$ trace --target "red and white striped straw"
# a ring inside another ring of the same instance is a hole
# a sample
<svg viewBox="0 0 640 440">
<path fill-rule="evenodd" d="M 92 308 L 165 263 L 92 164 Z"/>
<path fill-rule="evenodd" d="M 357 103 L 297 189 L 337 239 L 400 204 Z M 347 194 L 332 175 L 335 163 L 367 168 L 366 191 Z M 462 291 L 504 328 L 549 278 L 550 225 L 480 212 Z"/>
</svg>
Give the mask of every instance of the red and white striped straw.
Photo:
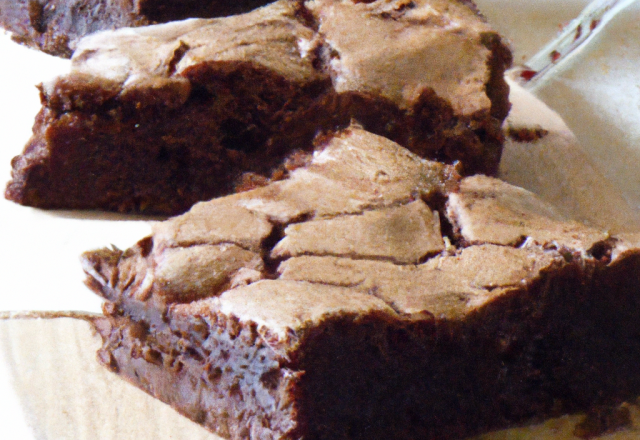
<svg viewBox="0 0 640 440">
<path fill-rule="evenodd" d="M 563 62 L 582 48 L 616 15 L 632 4 L 636 0 L 597 0 L 592 2 L 581 12 L 579 16 L 567 24 L 559 34 L 521 67 L 517 75 L 520 83 L 526 88 L 532 89 L 546 77 L 560 66 Z"/>
</svg>

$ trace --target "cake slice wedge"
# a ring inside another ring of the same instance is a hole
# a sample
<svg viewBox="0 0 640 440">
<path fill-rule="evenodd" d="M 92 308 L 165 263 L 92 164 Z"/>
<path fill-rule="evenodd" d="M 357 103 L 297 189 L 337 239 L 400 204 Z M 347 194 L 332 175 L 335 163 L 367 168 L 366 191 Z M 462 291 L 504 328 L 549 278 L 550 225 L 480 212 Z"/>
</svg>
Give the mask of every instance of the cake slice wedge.
<svg viewBox="0 0 640 440">
<path fill-rule="evenodd" d="M 107 300 L 98 329 L 104 340 L 98 359 L 111 370 L 221 436 L 232 439 L 455 439 L 544 416 L 574 411 L 635 397 L 640 393 L 639 287 L 640 255 L 637 235 L 614 236 L 565 218 L 529 192 L 484 175 L 461 178 L 452 166 L 425 160 L 384 138 L 353 127 L 323 139 L 309 164 L 292 171 L 288 178 L 260 188 L 198 204 L 186 214 L 154 225 L 153 234 L 124 251 L 113 248 L 87 252 L 82 257 L 88 287 Z"/>
<path fill-rule="evenodd" d="M 463 2 L 438 0 L 357 2 L 330 0 L 301 2 L 282 0 L 245 14 L 215 19 L 188 20 L 153 26 L 99 33 L 83 39 L 74 55 L 70 72 L 40 86 L 42 106 L 25 151 L 13 160 L 12 180 L 5 191 L 6 198 L 25 205 L 58 209 L 94 209 L 155 214 L 177 214 L 188 210 L 194 203 L 278 179 L 303 162 L 317 134 L 347 127 L 352 121 L 404 145 L 421 156 L 452 163 L 459 161 L 465 174 L 481 173 L 496 174 L 502 147 L 501 123 L 508 111 L 508 88 L 502 76 L 512 57 L 504 44 L 475 9 Z"/>
</svg>

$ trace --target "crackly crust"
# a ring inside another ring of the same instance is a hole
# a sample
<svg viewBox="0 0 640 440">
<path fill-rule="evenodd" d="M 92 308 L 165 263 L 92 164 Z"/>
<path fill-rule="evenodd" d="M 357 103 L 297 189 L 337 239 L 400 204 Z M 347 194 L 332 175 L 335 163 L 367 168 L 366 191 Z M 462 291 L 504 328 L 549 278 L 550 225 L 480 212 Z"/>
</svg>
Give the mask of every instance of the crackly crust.
<svg viewBox="0 0 640 440">
<path fill-rule="evenodd" d="M 448 205 L 448 217 L 455 219 L 460 235 L 470 243 L 483 243 L 487 242 L 506 245 L 513 245 L 528 240 L 540 244 L 554 243 L 558 248 L 565 247 L 572 250 L 585 253 L 597 244 L 609 238 L 607 233 L 584 225 L 578 222 L 568 220 L 558 213 L 556 209 L 539 199 L 530 197 L 528 191 L 505 183 L 495 179 L 489 179 L 484 176 L 473 176 L 463 181 L 459 192 L 451 195 Z"/>
<path fill-rule="evenodd" d="M 315 154 L 307 166 L 292 171 L 290 178 L 253 190 L 198 204 L 188 213 L 152 225 L 153 236 L 142 240 L 134 247 L 126 251 L 104 249 L 85 255 L 84 269 L 93 276 L 89 282 L 111 301 L 133 301 L 136 309 L 164 313 L 169 303 L 191 301 L 202 296 L 192 292 L 201 291 L 213 297 L 232 285 L 270 277 L 269 270 L 275 262 L 297 255 L 329 255 L 392 261 L 399 264 L 416 263 L 445 249 L 438 215 L 426 204 L 439 202 L 446 193 L 456 188 L 459 177 L 453 167 L 422 159 L 377 135 L 352 127 L 334 136 L 320 153 Z M 180 296 L 171 291 L 190 280 L 193 287 L 186 287 Z M 200 270 L 204 260 L 208 262 L 209 271 Z M 372 226 L 378 233 L 370 235 Z"/>
<path fill-rule="evenodd" d="M 14 41 L 36 48 L 50 54 L 69 58 L 75 49 L 78 41 L 86 35 L 100 31 L 126 27 L 134 27 L 195 17 L 205 18 L 223 16 L 245 12 L 268 2 L 263 0 L 248 0 L 229 2 L 213 0 L 205 1 L 183 0 L 140 0 L 136 1 L 118 0 L 51 0 L 44 2 L 29 0 L 0 0 L 0 26 L 11 33 Z"/>
</svg>

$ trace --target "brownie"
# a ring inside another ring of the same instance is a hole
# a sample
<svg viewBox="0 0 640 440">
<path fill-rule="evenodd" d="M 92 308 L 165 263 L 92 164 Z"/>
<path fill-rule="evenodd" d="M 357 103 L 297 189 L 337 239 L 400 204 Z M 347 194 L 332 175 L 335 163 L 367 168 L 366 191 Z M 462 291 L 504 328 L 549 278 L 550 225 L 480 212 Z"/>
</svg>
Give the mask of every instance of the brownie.
<svg viewBox="0 0 640 440">
<path fill-rule="evenodd" d="M 565 218 L 528 191 L 482 175 L 461 178 L 452 166 L 423 159 L 385 138 L 352 127 L 324 140 L 309 163 L 292 171 L 289 178 L 249 191 L 197 204 L 188 213 L 153 225 L 153 234 L 124 251 L 113 248 L 84 253 L 82 260 L 89 287 L 105 299 L 105 318 L 96 325 L 104 340 L 98 359 L 116 373 L 217 434 L 230 439 L 454 439 L 552 414 L 577 411 L 639 395 L 640 325 L 640 236 L 614 236 Z"/>
<path fill-rule="evenodd" d="M 236 0 L 232 1 L 216 0 L 138 0 L 134 1 L 116 0 L 0 0 L 0 26 L 10 32 L 14 41 L 39 49 L 50 54 L 69 58 L 75 49 L 79 39 L 94 32 L 125 27 L 135 27 L 190 18 L 209 18 L 242 13 L 266 4 L 268 0 Z"/>
<path fill-rule="evenodd" d="M 390 138 L 423 157 L 461 164 L 461 172 L 495 174 L 499 162 L 503 138 L 500 126 L 508 111 L 508 88 L 502 75 L 510 60 L 510 52 L 477 12 L 464 2 L 439 0 L 358 2 L 331 0 L 315 0 L 304 3 L 282 0 L 245 14 L 211 20 L 199 19 L 96 34 L 82 39 L 72 60 L 71 72 L 40 86 L 43 108 L 37 116 L 32 136 L 22 155 L 13 159 L 12 179 L 5 192 L 7 198 L 22 204 L 45 208 L 90 209 L 167 214 L 183 213 L 197 202 L 280 179 L 306 159 L 316 135 L 347 127 L 353 120 L 368 130 Z"/>
</svg>

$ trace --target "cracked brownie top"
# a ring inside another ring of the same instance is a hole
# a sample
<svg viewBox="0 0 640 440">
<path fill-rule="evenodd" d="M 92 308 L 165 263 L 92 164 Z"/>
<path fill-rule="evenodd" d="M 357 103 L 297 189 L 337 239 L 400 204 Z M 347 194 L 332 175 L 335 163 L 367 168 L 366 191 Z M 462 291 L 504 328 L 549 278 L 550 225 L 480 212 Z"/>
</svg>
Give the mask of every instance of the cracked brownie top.
<svg viewBox="0 0 640 440">
<path fill-rule="evenodd" d="M 112 87 L 120 93 L 127 93 L 151 84 L 158 88 L 172 84 L 178 94 L 184 94 L 184 73 L 200 63 L 213 62 L 247 62 L 273 71 L 298 83 L 306 83 L 330 77 L 337 92 L 357 92 L 383 96 L 405 110 L 413 108 L 427 87 L 450 104 L 457 115 L 467 115 L 491 109 L 491 101 L 485 90 L 491 74 L 491 66 L 487 65 L 493 44 L 498 44 L 499 37 L 475 11 L 462 3 L 439 0 L 405 0 L 362 2 L 347 0 L 315 0 L 304 2 L 282 0 L 246 14 L 218 19 L 197 19 L 139 28 L 133 28 L 95 34 L 82 40 L 74 54 L 72 72 L 77 75 L 87 74 L 113 83 Z"/>
<path fill-rule="evenodd" d="M 129 312 L 153 323 L 168 315 L 196 315 L 203 310 L 218 310 L 263 325 L 285 338 L 336 314 L 382 314 L 390 319 L 460 319 L 510 292 L 522 288 L 544 274 L 574 261 L 611 260 L 612 250 L 627 243 L 600 231 L 562 217 L 533 194 L 490 177 L 477 176 L 461 179 L 452 166 L 421 159 L 390 141 L 354 126 L 326 140 L 318 147 L 307 165 L 292 171 L 290 178 L 264 187 L 198 204 L 188 213 L 153 225 L 153 234 L 127 251 L 103 250 L 85 253 L 83 260 L 89 286 L 116 304 L 124 304 Z"/>
</svg>

